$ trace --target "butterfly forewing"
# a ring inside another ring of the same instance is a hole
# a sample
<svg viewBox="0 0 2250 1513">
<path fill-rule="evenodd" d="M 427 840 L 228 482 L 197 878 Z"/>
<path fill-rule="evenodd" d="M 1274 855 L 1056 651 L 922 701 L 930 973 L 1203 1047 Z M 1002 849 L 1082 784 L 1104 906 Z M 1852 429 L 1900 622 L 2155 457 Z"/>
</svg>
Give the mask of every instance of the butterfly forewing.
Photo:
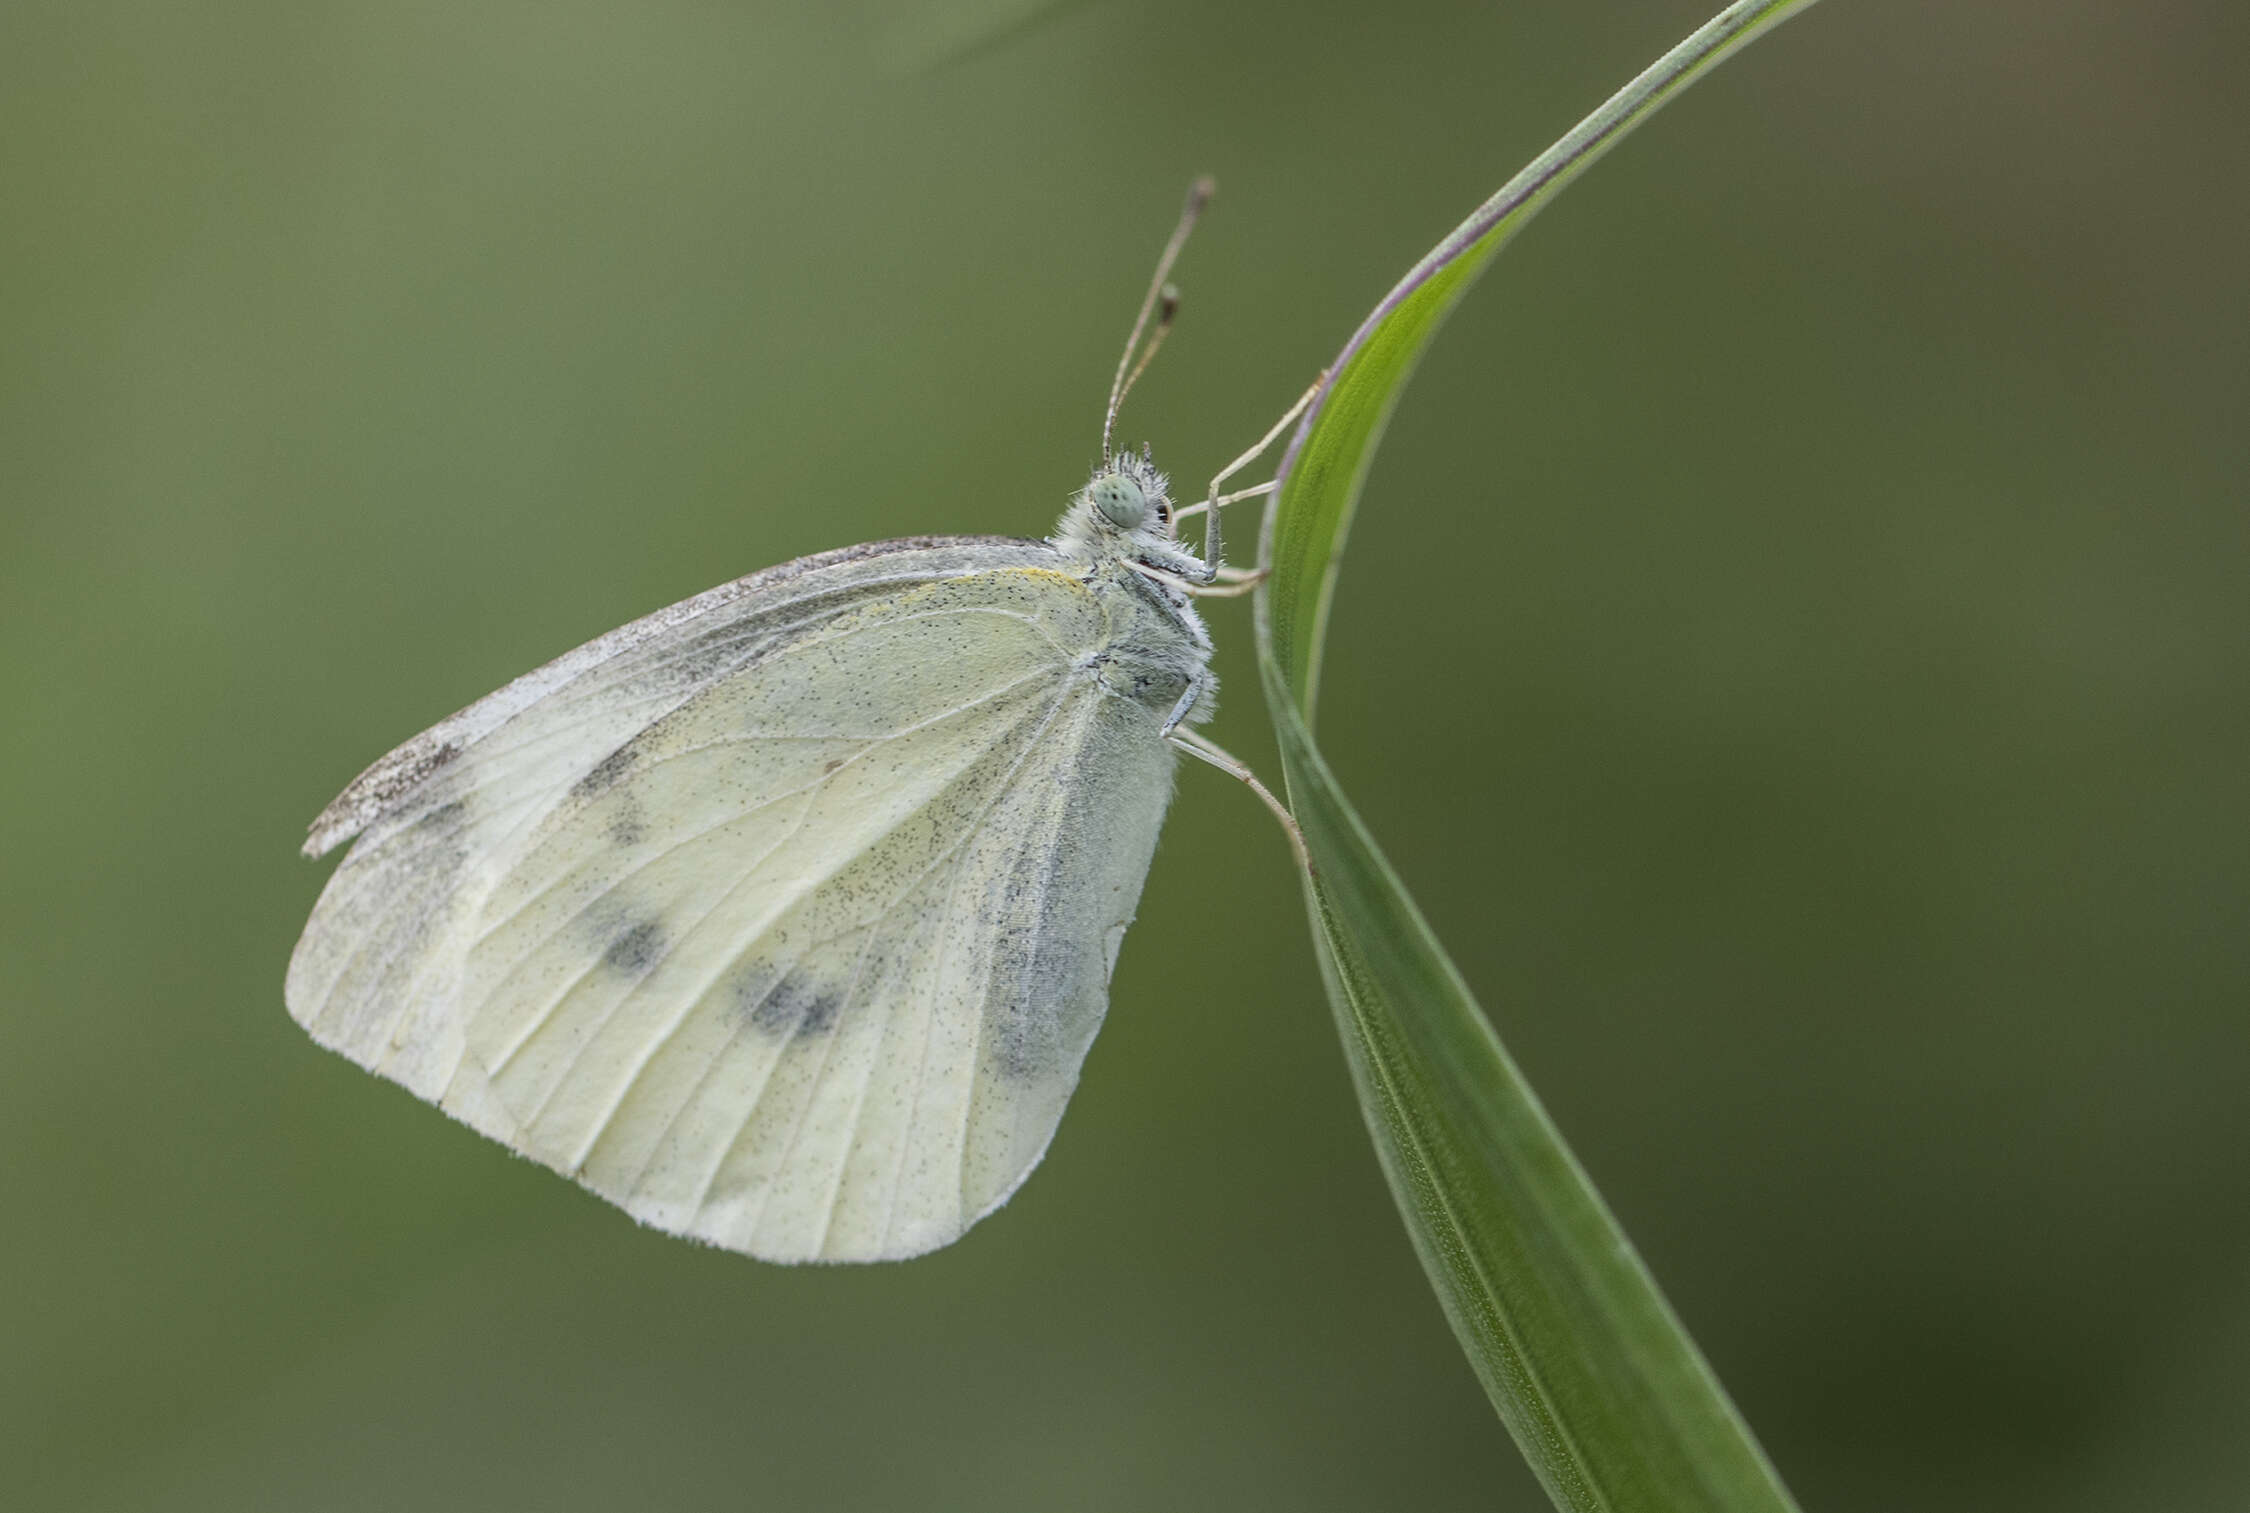
<svg viewBox="0 0 2250 1513">
<path fill-rule="evenodd" d="M 1105 1007 L 1108 954 L 1131 916 L 1170 790 L 1170 757 L 1143 710 L 1103 694 L 1086 674 L 1113 634 L 1103 604 L 1040 543 L 936 542 L 799 563 L 631 626 L 492 696 L 380 764 L 331 813 L 387 781 L 366 834 L 330 884 L 291 969 L 291 1009 L 322 1039 L 660 1226 L 774 1259 L 873 1259 L 942 1245 L 1006 1197 L 1043 1153 Z"/>
</svg>

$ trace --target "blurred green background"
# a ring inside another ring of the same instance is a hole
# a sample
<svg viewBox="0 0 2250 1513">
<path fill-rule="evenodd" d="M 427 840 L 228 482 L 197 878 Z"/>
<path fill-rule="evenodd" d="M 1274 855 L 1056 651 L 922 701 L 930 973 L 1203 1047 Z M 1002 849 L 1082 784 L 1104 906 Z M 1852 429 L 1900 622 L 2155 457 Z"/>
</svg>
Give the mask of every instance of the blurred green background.
<svg viewBox="0 0 2250 1513">
<path fill-rule="evenodd" d="M 1102 1037 L 1048 1162 L 1012 1205 L 952 1249 L 898 1268 L 781 1270 L 665 1239 L 309 1043 L 281 1007 L 283 964 L 327 869 L 295 856 L 304 821 L 371 757 L 521 670 L 657 605 L 798 553 L 905 532 L 1043 533 L 1092 459 L 1111 361 L 1186 181 L 1212 171 L 1221 197 L 1181 270 L 1187 309 L 1123 428 L 1195 480 L 1264 428 L 1407 264 L 1532 153 L 1700 20 L 1712 2 L 860 4 L 7 0 L 0 31 L 0 1496 L 16 1508 L 1542 1508 L 1453 1344 L 1389 1205 L 1345 1080 L 1282 843 L 1249 797 L 1213 773 L 1186 771 Z M 2239 5 L 1831 0 L 1697 87 L 1530 228 L 1442 336 L 1379 460 L 1338 603 L 1322 723 L 1330 754 L 1544 1097 L 1808 1509 L 2238 1509 L 2250 1500 L 2250 509 L 2250 19 Z M 1213 733 L 1268 766 L 1242 604 L 1214 611 L 1230 698 Z"/>
</svg>

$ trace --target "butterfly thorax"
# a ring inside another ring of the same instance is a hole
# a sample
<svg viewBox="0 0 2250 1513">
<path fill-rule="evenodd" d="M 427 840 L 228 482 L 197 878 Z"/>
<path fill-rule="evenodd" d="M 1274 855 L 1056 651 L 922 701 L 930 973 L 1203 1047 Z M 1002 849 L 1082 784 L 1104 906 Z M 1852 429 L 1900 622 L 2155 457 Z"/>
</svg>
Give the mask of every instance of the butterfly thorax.
<svg viewBox="0 0 2250 1513">
<path fill-rule="evenodd" d="M 1144 452 L 1122 454 L 1095 472 L 1059 521 L 1051 544 L 1083 565 L 1083 580 L 1105 605 L 1111 632 L 1102 651 L 1087 665 L 1109 691 L 1143 704 L 1171 722 L 1199 723 L 1211 715 L 1216 682 L 1207 667 L 1213 646 L 1192 602 L 1186 585 L 1208 583 L 1213 569 L 1176 538 L 1168 480 Z"/>
</svg>

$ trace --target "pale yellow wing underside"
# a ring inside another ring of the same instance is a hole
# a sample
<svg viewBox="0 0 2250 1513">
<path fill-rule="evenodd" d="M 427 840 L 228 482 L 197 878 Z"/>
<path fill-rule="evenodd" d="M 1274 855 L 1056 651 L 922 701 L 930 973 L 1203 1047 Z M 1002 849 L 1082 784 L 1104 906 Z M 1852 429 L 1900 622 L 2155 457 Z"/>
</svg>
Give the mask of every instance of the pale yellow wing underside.
<svg viewBox="0 0 2250 1513">
<path fill-rule="evenodd" d="M 1006 1199 L 1045 1151 L 1105 1007 L 1108 970 L 1133 911 L 1170 792 L 1171 759 L 1146 709 L 1104 693 L 1089 671 L 1112 636 L 1101 602 L 1039 543 L 935 542 L 793 564 L 698 612 L 678 605 L 521 680 L 380 763 L 330 810 L 373 809 L 309 923 L 288 979 L 290 1010 L 321 1040 L 660 1227 L 770 1259 L 881 1260 L 946 1244 Z"/>
</svg>

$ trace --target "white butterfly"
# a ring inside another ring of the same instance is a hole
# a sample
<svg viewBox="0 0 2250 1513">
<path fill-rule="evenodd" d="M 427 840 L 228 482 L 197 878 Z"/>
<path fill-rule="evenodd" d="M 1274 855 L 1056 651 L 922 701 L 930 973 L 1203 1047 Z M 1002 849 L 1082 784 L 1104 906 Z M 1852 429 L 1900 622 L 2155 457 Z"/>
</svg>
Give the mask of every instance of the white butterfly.
<svg viewBox="0 0 2250 1513">
<path fill-rule="evenodd" d="M 1108 977 L 1138 899 L 1170 794 L 1176 748 L 1256 781 L 1192 729 L 1212 708 L 1211 642 L 1189 599 L 1222 573 L 1179 543 L 1166 481 L 1144 454 L 1106 460 L 1046 541 L 937 536 L 851 547 L 750 575 L 616 630 L 485 697 L 376 762 L 312 823 L 309 855 L 358 837 L 318 902 L 289 966 L 286 1003 L 314 1038 L 662 1229 L 780 1261 L 901 1259 L 948 1243 L 1006 1200 L 1044 1154 L 1105 1010 Z M 1209 188 L 1197 186 L 1126 349 L 1131 358 L 1169 263 Z M 1121 361 L 1110 417 L 1130 379 Z"/>
</svg>

